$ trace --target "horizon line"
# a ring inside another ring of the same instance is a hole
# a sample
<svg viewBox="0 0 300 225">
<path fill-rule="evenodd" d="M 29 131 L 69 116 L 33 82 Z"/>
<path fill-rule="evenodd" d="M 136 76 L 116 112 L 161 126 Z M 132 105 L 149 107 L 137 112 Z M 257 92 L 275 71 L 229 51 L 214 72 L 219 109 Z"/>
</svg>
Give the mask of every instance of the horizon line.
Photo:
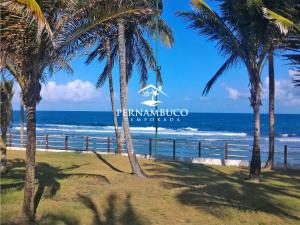
<svg viewBox="0 0 300 225">
<path fill-rule="evenodd" d="M 36 110 L 36 112 L 99 112 L 99 113 L 103 112 L 112 113 L 112 111 L 103 111 L 89 110 L 91 111 L 83 110 Z M 251 112 L 205 112 L 189 111 L 189 113 L 209 114 L 252 114 L 250 115 L 254 114 Z M 276 113 L 275 111 L 275 115 L 300 115 L 300 113 Z M 268 115 L 269 113 L 262 112 L 259 114 L 264 115 Z M 12 110 L 15 112 L 20 112 L 20 110 Z M 26 113 L 26 110 L 23 112 Z"/>
</svg>

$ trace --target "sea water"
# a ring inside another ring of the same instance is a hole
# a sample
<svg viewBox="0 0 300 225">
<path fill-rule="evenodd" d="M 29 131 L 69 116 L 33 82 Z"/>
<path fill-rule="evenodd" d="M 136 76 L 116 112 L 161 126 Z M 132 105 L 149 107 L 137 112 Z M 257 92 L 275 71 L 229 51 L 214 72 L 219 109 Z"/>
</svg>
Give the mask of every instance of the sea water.
<svg viewBox="0 0 300 225">
<path fill-rule="evenodd" d="M 199 141 L 205 146 L 219 147 L 220 149 L 224 149 L 224 143 L 234 146 L 236 144 L 238 149 L 248 149 L 249 153 L 245 154 L 245 158 L 251 157 L 251 147 L 253 139 L 253 114 L 228 113 L 189 113 L 186 117 L 166 118 L 160 118 L 158 125 L 158 137 L 164 139 L 176 139 L 176 151 L 177 156 L 186 157 L 197 157 L 198 153 L 198 145 Z M 78 138 L 87 136 L 103 138 L 114 137 L 113 117 L 111 112 L 93 112 L 71 111 L 37 111 L 37 135 L 54 135 L 73 136 Z M 288 146 L 288 161 L 296 164 L 300 164 L 300 114 L 275 114 L 275 158 L 282 162 L 284 144 Z M 137 153 L 147 154 L 149 150 L 149 145 L 148 138 L 155 138 L 155 118 L 143 117 L 130 117 L 131 134 L 133 138 Z M 267 114 L 261 114 L 261 148 L 263 161 L 267 157 L 269 126 Z M 172 155 L 173 142 L 166 142 L 156 144 L 156 150 L 159 154 Z M 13 115 L 13 120 L 12 129 L 13 133 L 19 133 L 20 129 L 20 113 L 16 110 Z M 201 154 L 205 157 L 205 148 L 203 147 Z M 121 116 L 118 117 L 119 127 L 121 124 Z M 231 153 L 232 158 L 238 154 Z M 92 148 L 92 142 L 89 147 Z"/>
</svg>

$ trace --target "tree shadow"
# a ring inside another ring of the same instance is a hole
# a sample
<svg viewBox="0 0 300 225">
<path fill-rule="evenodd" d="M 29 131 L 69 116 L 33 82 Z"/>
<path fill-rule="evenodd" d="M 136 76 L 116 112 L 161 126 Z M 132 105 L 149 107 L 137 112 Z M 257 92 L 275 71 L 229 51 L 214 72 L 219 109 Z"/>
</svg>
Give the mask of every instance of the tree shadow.
<svg viewBox="0 0 300 225">
<path fill-rule="evenodd" d="M 53 214 L 49 213 L 44 215 L 38 220 L 34 222 L 28 222 L 19 218 L 16 218 L 15 220 L 8 223 L 4 223 L 1 225 L 59 225 L 57 224 L 62 225 L 60 224 L 67 225 L 80 225 L 80 222 L 77 217 L 66 215 L 62 213 Z"/>
<path fill-rule="evenodd" d="M 111 164 L 103 158 L 100 154 L 95 151 L 93 151 L 93 152 L 99 160 L 100 160 L 109 167 L 113 170 L 120 173 L 124 173 L 124 171 L 120 170 Z"/>
<path fill-rule="evenodd" d="M 47 163 L 40 162 L 36 164 L 36 172 L 37 190 L 34 197 L 35 212 L 42 198 L 46 199 L 54 197 L 59 190 L 61 186 L 58 180 L 60 180 L 72 177 L 81 178 L 91 178 L 95 179 L 99 183 L 111 183 L 105 176 L 97 174 L 77 173 L 73 173 L 72 170 L 77 169 L 83 165 L 74 165 L 67 167 L 59 167 L 52 166 Z M 1 184 L 1 193 L 12 191 L 22 190 L 24 188 L 25 170 L 25 160 L 21 159 L 15 159 L 13 160 L 8 160 L 8 164 L 10 168 L 9 172 L 5 176 L 6 179 L 14 181 L 14 183 L 7 183 Z"/>
<path fill-rule="evenodd" d="M 108 196 L 107 201 L 107 208 L 103 214 L 103 216 L 100 211 L 100 209 L 99 211 L 96 204 L 90 197 L 83 195 L 78 195 L 78 198 L 81 203 L 93 213 L 93 225 L 115 225 L 119 224 L 126 225 L 141 225 L 145 224 L 140 216 L 138 216 L 133 207 L 131 202 L 131 198 L 130 194 L 127 194 L 127 196 L 124 202 L 124 206 L 125 210 L 121 216 L 118 216 L 116 212 L 117 211 L 116 202 L 117 198 L 116 194 L 113 193 Z M 120 210 L 119 206 L 117 210 Z"/>
<path fill-rule="evenodd" d="M 294 179 L 298 180 L 300 177 L 299 173 L 291 173 L 291 178 L 288 173 L 282 172 L 282 177 L 284 174 L 284 182 L 288 182 L 288 186 L 281 185 L 270 181 L 276 179 L 280 180 L 281 176 L 273 172 L 262 174 L 262 182 L 258 183 L 251 182 L 244 179 L 249 172 L 245 170 L 230 172 L 224 172 L 214 167 L 201 165 L 165 163 L 162 165 L 159 164 L 154 166 L 150 164 L 146 166 L 148 171 L 152 171 L 152 177 L 161 178 L 163 187 L 167 189 L 178 189 L 177 198 L 181 203 L 195 207 L 202 211 L 205 211 L 221 219 L 228 218 L 231 216 L 224 211 L 224 207 L 234 208 L 243 212 L 262 212 L 275 215 L 284 219 L 288 218 L 298 222 L 300 221 L 300 217 L 296 210 L 283 201 L 280 201 L 279 195 L 284 199 L 289 198 L 291 202 L 300 199 L 300 192 L 299 183 L 293 181 Z M 188 171 L 182 169 L 180 168 L 188 168 Z"/>
</svg>

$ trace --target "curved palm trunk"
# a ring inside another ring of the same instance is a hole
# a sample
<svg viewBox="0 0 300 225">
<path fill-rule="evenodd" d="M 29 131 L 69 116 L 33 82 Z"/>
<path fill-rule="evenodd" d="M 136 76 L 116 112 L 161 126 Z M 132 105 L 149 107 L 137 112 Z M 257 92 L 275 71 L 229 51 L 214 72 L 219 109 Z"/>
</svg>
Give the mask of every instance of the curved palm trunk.
<svg viewBox="0 0 300 225">
<path fill-rule="evenodd" d="M 254 135 L 253 148 L 252 157 L 250 165 L 250 174 L 249 178 L 254 180 L 258 180 L 260 175 L 261 169 L 260 145 L 260 103 L 261 105 L 260 98 L 260 84 L 258 80 L 253 86 L 253 90 L 251 94 L 253 111 L 254 111 Z"/>
<path fill-rule="evenodd" d="M 109 38 L 106 38 L 105 42 L 106 54 L 107 60 L 107 64 L 109 68 L 108 79 L 109 77 L 109 86 L 111 102 L 113 117 L 114 123 L 114 127 L 117 145 L 117 151 L 119 154 L 122 153 L 122 144 L 119 133 L 118 127 L 117 114 L 115 108 L 115 101 L 114 92 L 112 75 L 111 56 L 110 46 L 110 42 Z"/>
<path fill-rule="evenodd" d="M 35 217 L 34 195 L 35 195 L 35 165 L 36 143 L 36 103 L 26 103 L 25 101 L 26 107 L 26 120 L 27 134 L 26 157 L 26 172 L 25 183 L 24 194 L 23 209 L 23 213 L 27 220 L 30 221 L 34 221 Z"/>
<path fill-rule="evenodd" d="M 7 143 L 6 145 L 7 139 L 7 132 L 6 130 L 2 130 L 1 139 L 2 139 L 1 142 L 2 142 L 1 145 L 1 174 L 5 174 L 7 171 Z"/>
<path fill-rule="evenodd" d="M 23 148 L 24 142 L 24 105 L 23 96 L 21 92 L 20 95 L 20 143 Z"/>
<path fill-rule="evenodd" d="M 119 46 L 120 68 L 120 85 L 121 99 L 122 119 L 122 123 L 124 131 L 127 148 L 128 155 L 132 170 L 133 174 L 134 174 L 141 177 L 145 177 L 145 175 L 140 166 L 134 152 L 131 136 L 130 131 L 128 115 L 128 109 L 127 96 L 128 92 L 127 88 L 126 69 L 125 43 L 124 33 L 125 31 L 123 21 L 118 21 L 118 36 Z"/>
<path fill-rule="evenodd" d="M 269 59 L 268 57 L 269 63 L 269 152 L 268 159 L 265 166 L 267 168 L 272 168 L 274 163 L 274 151 L 275 143 L 274 145 L 275 139 L 275 122 L 274 109 L 275 85 L 275 81 L 274 62 L 274 51 L 272 48 L 269 53 Z"/>
</svg>

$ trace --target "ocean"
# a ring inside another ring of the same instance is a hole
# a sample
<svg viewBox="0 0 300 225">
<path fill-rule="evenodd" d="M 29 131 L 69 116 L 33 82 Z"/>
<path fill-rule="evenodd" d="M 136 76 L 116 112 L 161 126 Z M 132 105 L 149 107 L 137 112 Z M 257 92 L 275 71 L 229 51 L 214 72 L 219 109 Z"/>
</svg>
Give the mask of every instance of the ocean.
<svg viewBox="0 0 300 225">
<path fill-rule="evenodd" d="M 224 144 L 228 144 L 234 153 L 229 154 L 229 158 L 247 158 L 251 157 L 251 147 L 253 136 L 253 114 L 225 113 L 189 113 L 188 116 L 160 118 L 158 133 L 159 138 L 166 139 L 157 144 L 156 151 L 156 155 L 172 155 L 173 142 L 169 140 L 176 139 L 176 156 L 181 157 L 197 157 L 199 146 L 201 140 L 202 147 L 201 157 L 211 154 L 221 158 L 225 153 L 217 153 L 208 147 L 224 149 Z M 93 112 L 71 111 L 37 111 L 37 130 L 38 136 L 42 137 L 47 134 L 51 137 L 57 135 L 73 137 L 74 142 L 73 146 L 76 150 L 79 146 L 84 146 L 84 142 L 79 144 L 74 140 L 86 137 L 103 139 L 109 137 L 114 138 L 113 119 L 111 112 Z M 284 145 L 288 146 L 288 161 L 294 164 L 300 164 L 300 114 L 277 114 L 275 117 L 276 132 L 275 151 L 275 156 L 276 160 L 282 162 Z M 155 138 L 155 127 L 154 117 L 130 117 L 131 134 L 134 140 L 134 145 L 137 153 L 147 154 L 149 150 L 149 138 Z M 262 113 L 261 118 L 261 142 L 262 160 L 266 160 L 268 148 L 268 115 Z M 13 120 L 12 129 L 13 133 L 18 134 L 20 129 L 20 112 L 15 111 L 13 115 Z M 246 153 L 236 154 L 235 150 L 241 149 L 249 151 Z M 60 142 L 53 139 L 52 147 L 56 147 L 55 144 Z M 88 147 L 93 149 L 93 142 L 90 142 Z M 119 127 L 121 123 L 121 119 L 119 116 Z M 39 144 L 43 145 L 42 139 Z M 111 144 L 114 149 L 114 142 Z M 97 143 L 94 143 L 97 150 Z"/>
</svg>

